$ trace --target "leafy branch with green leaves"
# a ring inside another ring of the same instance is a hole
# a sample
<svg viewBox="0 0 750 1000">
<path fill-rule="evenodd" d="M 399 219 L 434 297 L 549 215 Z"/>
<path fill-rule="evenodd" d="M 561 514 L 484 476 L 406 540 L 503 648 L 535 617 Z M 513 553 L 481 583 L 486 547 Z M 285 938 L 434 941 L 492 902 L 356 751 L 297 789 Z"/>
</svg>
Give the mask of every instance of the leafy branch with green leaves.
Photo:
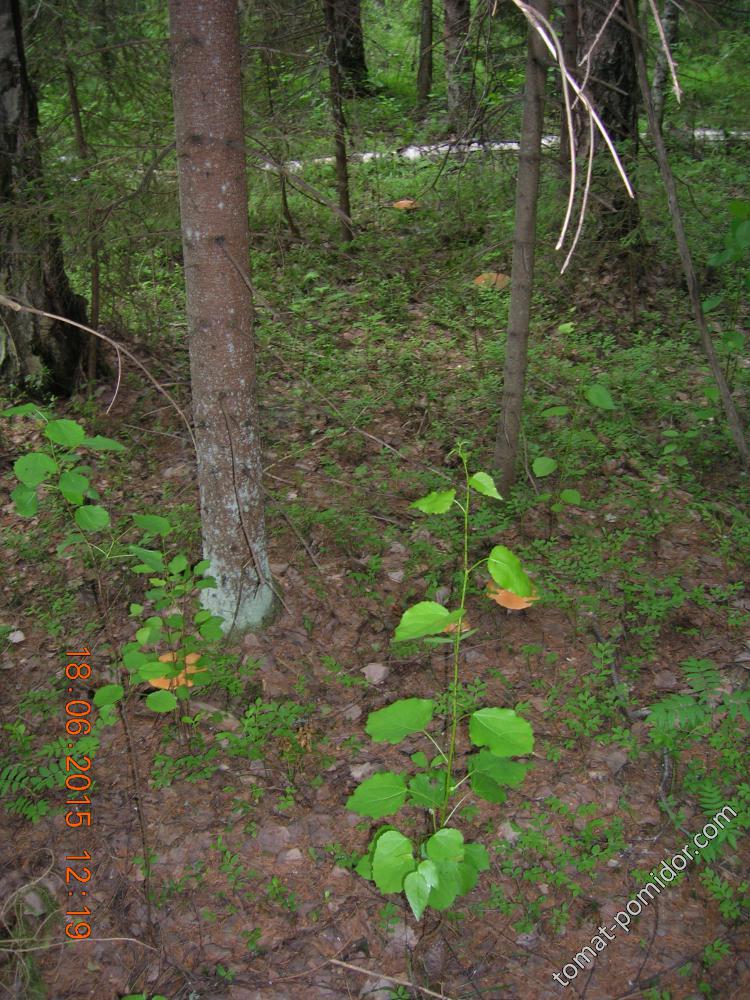
<svg viewBox="0 0 750 1000">
<path fill-rule="evenodd" d="M 157 713 L 170 712 L 188 697 L 190 687 L 211 682 L 209 646 L 221 638 L 221 620 L 207 610 L 191 608 L 198 591 L 216 584 L 206 573 L 210 564 L 204 559 L 192 566 L 186 553 L 168 554 L 165 541 L 174 528 L 167 518 L 154 514 L 133 514 L 132 521 L 141 534 L 141 544 L 122 542 L 123 535 L 112 532 L 110 513 L 97 502 L 101 497 L 92 484 L 93 469 L 81 459 L 80 451 L 108 452 L 123 451 L 121 443 L 99 435 L 90 437 L 76 420 L 51 418 L 45 410 L 31 403 L 3 410 L 0 417 L 30 417 L 42 423 L 44 446 L 20 456 L 13 465 L 18 484 L 11 494 L 18 514 L 28 518 L 39 515 L 41 500 L 47 500 L 57 512 L 73 521 L 72 529 L 58 548 L 58 556 L 73 544 L 79 546 L 92 564 L 100 566 L 115 558 L 133 560 L 132 572 L 149 577 L 145 598 L 150 605 L 149 614 L 144 604 L 131 604 L 130 615 L 143 620 L 133 640 L 122 648 L 123 675 L 133 684 L 146 682 L 160 688 L 147 696 L 146 705 Z M 123 684 L 109 683 L 95 691 L 94 703 L 99 710 L 98 724 L 112 724 L 117 704 L 126 696 Z M 100 532 L 108 532 L 109 538 L 100 540 Z"/>
</svg>

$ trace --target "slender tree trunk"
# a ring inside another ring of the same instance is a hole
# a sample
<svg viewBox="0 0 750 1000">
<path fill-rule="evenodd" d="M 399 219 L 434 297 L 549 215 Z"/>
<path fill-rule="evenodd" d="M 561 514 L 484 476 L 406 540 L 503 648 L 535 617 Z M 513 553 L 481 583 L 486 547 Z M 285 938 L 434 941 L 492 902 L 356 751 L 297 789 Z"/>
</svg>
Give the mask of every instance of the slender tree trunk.
<svg viewBox="0 0 750 1000">
<path fill-rule="evenodd" d="M 64 67 L 69 100 L 74 127 L 77 149 L 79 157 L 84 161 L 89 157 L 90 151 L 85 139 L 74 71 L 71 64 L 66 60 Z"/>
<path fill-rule="evenodd" d="M 204 607 L 223 617 L 227 630 L 260 627 L 273 612 L 274 596 L 268 562 L 262 488 L 260 437 L 257 408 L 252 296 L 248 276 L 249 234 L 238 17 L 235 0 L 216 0 L 209 5 L 199 0 L 169 0 L 171 58 L 191 374 L 192 398 L 197 453 L 204 555 L 219 586 L 201 591 Z"/>
<path fill-rule="evenodd" d="M 5 209 L 0 227 L 0 292 L 40 309 L 86 323 L 85 301 L 72 291 L 65 271 L 61 243 L 50 210 L 41 193 L 42 164 L 38 138 L 38 116 L 36 99 L 27 74 L 19 0 L 5 0 L 0 6 L 0 204 Z M 26 313 L 14 312 L 4 315 L 0 327 L 0 377 L 15 383 L 26 380 L 29 388 L 38 391 L 51 389 L 60 394 L 68 394 L 72 391 L 85 343 L 79 331 L 66 324 Z"/>
<path fill-rule="evenodd" d="M 286 177 L 283 173 L 279 173 L 279 178 L 282 213 L 289 229 L 293 236 L 297 238 L 301 238 L 301 233 L 292 215 L 288 201 Z"/>
<path fill-rule="evenodd" d="M 528 343 L 535 255 L 537 209 L 541 160 L 541 149 L 546 71 L 546 50 L 535 30 L 529 26 L 528 50 L 516 193 L 514 242 L 511 277 L 511 287 L 501 411 L 494 449 L 494 468 L 500 473 L 501 491 L 508 491 L 514 482 L 519 442 L 527 363 Z M 534 0 L 529 5 L 545 17 L 549 18 L 550 0 Z"/>
<path fill-rule="evenodd" d="M 469 41 L 470 13 L 470 0 L 444 0 L 444 50 L 448 116 L 452 126 L 458 132 L 464 127 L 467 118 L 471 85 L 470 76 Z"/>
<path fill-rule="evenodd" d="M 111 46 L 113 39 L 113 31 L 112 18 L 108 6 L 108 0 L 96 0 L 94 18 L 97 25 L 101 39 L 100 58 L 102 72 L 108 91 L 113 92 L 113 79 L 115 67 L 115 60 Z"/>
<path fill-rule="evenodd" d="M 742 424 L 723 370 L 719 361 L 703 310 L 701 292 L 686 234 L 678 199 L 675 180 L 671 168 L 666 147 L 652 101 L 644 53 L 640 38 L 640 30 L 634 0 L 626 0 L 627 14 L 632 35 L 639 84 L 649 123 L 649 130 L 654 146 L 661 176 L 666 192 L 671 219 L 695 320 L 706 357 L 717 386 L 731 435 L 738 450 L 744 469 L 750 465 L 750 452 Z"/>
<path fill-rule="evenodd" d="M 88 177 L 94 153 L 86 140 L 75 76 L 64 31 L 64 24 L 61 19 L 59 26 L 65 52 L 64 71 L 78 154 L 83 166 L 82 177 Z M 90 314 L 89 321 L 92 328 L 97 329 L 100 321 L 100 236 L 98 230 L 98 212 L 90 205 L 88 216 L 90 262 Z M 91 336 L 88 341 L 87 350 L 86 373 L 89 395 L 93 391 L 96 375 L 98 359 L 98 338 Z"/>
<path fill-rule="evenodd" d="M 96 215 L 94 215 L 91 226 L 90 247 L 90 277 L 91 289 L 90 312 L 90 324 L 93 329 L 98 329 L 100 321 L 100 244 L 99 235 L 96 229 Z M 90 337 L 87 358 L 87 380 L 91 394 L 96 378 L 98 359 L 98 341 L 96 337 Z"/>
<path fill-rule="evenodd" d="M 331 110 L 334 127 L 336 174 L 336 181 L 339 208 L 344 212 L 347 218 L 351 218 L 345 122 L 343 110 L 342 87 L 337 50 L 337 43 L 335 17 L 335 0 L 323 0 L 323 4 L 327 38 L 326 50 L 329 72 Z M 354 232 L 349 222 L 340 216 L 340 230 L 342 242 L 346 243 L 354 239 Z"/>
<path fill-rule="evenodd" d="M 433 0 L 420 0 L 420 28 L 419 51 L 419 62 L 417 78 L 417 103 L 420 108 L 424 108 L 431 92 L 433 79 Z"/>
<path fill-rule="evenodd" d="M 343 94 L 350 97 L 366 96 L 371 90 L 368 80 L 361 15 L 361 0 L 332 0 L 337 61 L 341 82 L 341 89 Z"/>
<path fill-rule="evenodd" d="M 669 71 L 667 55 L 660 43 L 653 76 L 651 91 L 653 105 L 656 119 L 660 129 L 662 129 Z M 667 44 L 671 51 L 677 40 L 679 21 L 679 8 L 675 0 L 665 0 L 661 18 L 662 25 Z"/>
</svg>

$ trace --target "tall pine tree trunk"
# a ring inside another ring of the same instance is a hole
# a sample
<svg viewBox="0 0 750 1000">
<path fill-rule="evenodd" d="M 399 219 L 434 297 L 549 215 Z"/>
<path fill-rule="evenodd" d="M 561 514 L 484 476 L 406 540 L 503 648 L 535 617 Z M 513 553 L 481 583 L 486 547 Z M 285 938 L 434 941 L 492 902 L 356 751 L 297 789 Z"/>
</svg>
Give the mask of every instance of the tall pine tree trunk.
<svg viewBox="0 0 750 1000">
<path fill-rule="evenodd" d="M 580 3 L 579 59 L 590 52 L 588 70 L 585 65 L 580 72 L 588 75 L 587 92 L 614 143 L 637 142 L 637 117 L 638 87 L 634 56 L 624 3 L 620 0 L 610 18 L 611 5 L 587 2 Z M 580 121 L 582 133 L 588 134 L 588 117 L 581 107 Z M 602 142 L 597 131 L 595 142 Z"/>
<path fill-rule="evenodd" d="M 528 49 L 516 192 L 514 241 L 511 276 L 511 287 L 500 419 L 496 436 L 493 466 L 500 473 L 501 491 L 508 491 L 515 480 L 525 385 L 536 241 L 536 220 L 541 162 L 541 142 L 543 130 L 546 71 L 546 50 L 535 30 L 529 26 Z M 529 5 L 544 17 L 549 18 L 550 0 L 533 0 Z"/>
<path fill-rule="evenodd" d="M 61 244 L 49 206 L 45 203 L 42 185 L 42 165 L 38 134 L 38 116 L 36 100 L 27 72 L 19 0 L 4 0 L 0 5 L 0 203 L 4 209 L 0 226 L 0 292 L 42 310 L 86 323 L 85 301 L 72 291 L 65 271 Z M 26 313 L 6 311 L 0 323 L 0 376 L 13 384 L 25 383 L 33 391 L 52 390 L 61 395 L 72 391 L 84 348 L 84 340 L 80 332 L 67 324 Z"/>
<path fill-rule="evenodd" d="M 469 40 L 470 14 L 470 0 L 444 0 L 444 52 L 448 116 L 452 126 L 459 134 L 465 126 L 468 116 L 471 87 Z"/>
<path fill-rule="evenodd" d="M 203 606 L 224 618 L 226 629 L 260 627 L 273 611 L 274 597 L 268 562 L 261 473 L 260 434 L 257 409 L 252 297 L 248 277 L 249 233 L 238 19 L 235 0 L 169 0 L 172 76 L 191 373 L 192 403 L 196 437 L 204 555 L 219 586 L 202 591 Z"/>
<path fill-rule="evenodd" d="M 351 97 L 366 96 L 370 91 L 365 55 L 361 10 L 361 0 L 333 0 L 334 28 L 336 44 L 336 54 L 341 82 L 342 94 Z"/>
<path fill-rule="evenodd" d="M 354 233 L 349 221 L 351 214 L 346 143 L 346 131 L 342 95 L 342 80 L 337 48 L 336 17 L 335 0 L 323 0 L 323 5 L 327 39 L 326 52 L 329 71 L 331 112 L 334 126 L 336 181 L 339 207 L 346 217 L 340 217 L 340 239 L 345 243 L 353 239 Z"/>
<path fill-rule="evenodd" d="M 425 107 L 432 87 L 433 77 L 433 0 L 420 0 L 420 26 L 419 49 L 419 61 L 417 79 L 417 102 L 420 109 Z"/>
</svg>

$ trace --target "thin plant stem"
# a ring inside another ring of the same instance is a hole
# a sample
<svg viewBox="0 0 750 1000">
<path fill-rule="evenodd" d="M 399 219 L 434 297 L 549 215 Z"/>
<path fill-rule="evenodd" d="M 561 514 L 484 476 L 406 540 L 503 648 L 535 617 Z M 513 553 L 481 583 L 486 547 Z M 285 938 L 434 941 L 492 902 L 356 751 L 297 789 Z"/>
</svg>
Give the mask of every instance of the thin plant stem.
<svg viewBox="0 0 750 1000">
<path fill-rule="evenodd" d="M 464 505 L 459 504 L 463 514 L 463 563 L 460 608 L 461 613 L 456 626 L 453 645 L 453 679 L 451 703 L 451 726 L 443 805 L 440 812 L 440 826 L 445 826 L 448 805 L 452 789 L 452 773 L 455 753 L 458 718 L 458 695 L 460 647 L 466 596 L 470 571 L 468 550 L 469 530 L 469 514 L 471 491 L 466 456 L 461 446 L 458 451 L 462 461 L 466 486 L 466 496 Z"/>
</svg>

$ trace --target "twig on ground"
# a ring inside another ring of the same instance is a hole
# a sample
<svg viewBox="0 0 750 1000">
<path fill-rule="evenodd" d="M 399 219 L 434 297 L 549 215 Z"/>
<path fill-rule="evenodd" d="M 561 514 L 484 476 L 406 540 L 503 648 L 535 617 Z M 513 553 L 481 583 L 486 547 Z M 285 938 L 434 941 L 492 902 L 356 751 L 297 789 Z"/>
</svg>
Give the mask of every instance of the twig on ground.
<svg viewBox="0 0 750 1000">
<path fill-rule="evenodd" d="M 104 938 L 81 938 L 75 943 L 79 946 L 84 943 L 121 942 L 128 942 L 137 944 L 150 950 L 157 951 L 155 947 L 147 943 L 131 937 L 106 937 Z M 0 946 L 0 953 L 22 953 L 35 951 L 48 950 L 57 947 L 62 947 L 72 945 L 71 939 L 67 939 L 57 942 L 49 942 L 43 945 L 31 947 L 15 948 L 5 948 Z"/>
<path fill-rule="evenodd" d="M 438 998 L 438 1000 L 453 1000 L 447 994 L 435 992 L 404 979 L 383 974 L 382 972 L 374 972 L 367 969 L 334 959 L 329 959 L 327 963 L 342 967 L 370 978 L 383 979 L 396 984 L 405 986 L 411 989 L 415 989 L 427 996 Z"/>
<path fill-rule="evenodd" d="M 310 546 L 281 506 L 271 498 L 271 502 L 278 506 L 282 517 L 289 526 L 305 550 L 310 559 L 320 575 L 324 578 L 324 573 Z"/>
</svg>

